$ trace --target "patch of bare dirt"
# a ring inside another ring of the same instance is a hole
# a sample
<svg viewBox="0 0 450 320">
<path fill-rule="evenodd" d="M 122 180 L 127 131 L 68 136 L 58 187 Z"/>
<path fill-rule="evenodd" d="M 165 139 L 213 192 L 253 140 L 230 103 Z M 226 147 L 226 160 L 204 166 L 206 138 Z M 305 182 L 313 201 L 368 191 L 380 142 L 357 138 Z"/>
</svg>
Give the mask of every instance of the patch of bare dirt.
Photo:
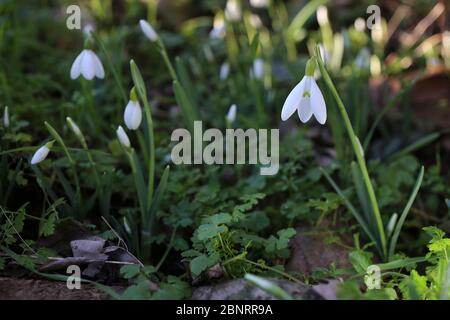
<svg viewBox="0 0 450 320">
<path fill-rule="evenodd" d="M 77 289 L 72 290 L 68 289 L 65 282 L 52 281 L 36 279 L 24 279 L 8 277 L 0 277 L 0 300 L 106 300 L 110 299 L 109 295 L 97 289 L 94 285 L 88 284 L 81 284 L 81 289 L 77 290 Z"/>
</svg>

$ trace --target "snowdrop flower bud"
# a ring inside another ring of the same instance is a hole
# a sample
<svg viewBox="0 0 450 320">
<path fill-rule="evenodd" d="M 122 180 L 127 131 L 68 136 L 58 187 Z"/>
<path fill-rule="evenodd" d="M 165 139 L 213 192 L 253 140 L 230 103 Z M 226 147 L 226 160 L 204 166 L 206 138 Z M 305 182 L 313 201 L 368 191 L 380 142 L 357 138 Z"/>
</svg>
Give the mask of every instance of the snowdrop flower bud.
<svg viewBox="0 0 450 320">
<path fill-rule="evenodd" d="M 5 106 L 4 110 L 3 119 L 3 124 L 5 128 L 9 128 L 10 125 L 9 112 L 8 106 Z"/>
<path fill-rule="evenodd" d="M 229 123 L 233 123 L 234 122 L 236 118 L 236 114 L 237 108 L 236 104 L 232 104 L 230 107 L 226 116 L 227 120 Z"/>
<path fill-rule="evenodd" d="M 144 34 L 150 41 L 154 42 L 158 40 L 158 35 L 150 24 L 146 21 L 141 19 L 139 22 L 140 26 L 141 29 Z"/>
<path fill-rule="evenodd" d="M 31 161 L 31 165 L 34 165 L 39 163 L 46 159 L 54 143 L 54 140 L 48 142 L 43 146 L 38 149 L 33 156 Z"/>
<path fill-rule="evenodd" d="M 76 136 L 80 139 L 84 139 L 84 137 L 80 129 L 76 123 L 69 117 L 66 117 L 66 121 L 69 127 Z"/>
<path fill-rule="evenodd" d="M 226 80 L 228 77 L 230 71 L 230 67 L 228 63 L 223 63 L 221 66 L 220 71 L 220 75 L 219 73 L 220 80 Z"/>
<path fill-rule="evenodd" d="M 226 30 L 225 24 L 224 20 L 222 16 L 216 16 L 214 19 L 213 25 L 213 29 L 210 31 L 209 36 L 212 39 L 221 39 L 225 36 Z"/>
<path fill-rule="evenodd" d="M 263 78 L 264 74 L 264 62 L 261 58 L 257 58 L 253 63 L 252 75 L 257 79 L 261 80 Z"/>
<path fill-rule="evenodd" d="M 119 141 L 123 146 L 128 148 L 131 146 L 130 141 L 127 135 L 122 127 L 123 126 L 118 126 L 117 131 L 116 129 L 116 134 Z"/>
<path fill-rule="evenodd" d="M 231 21 L 239 21 L 241 18 L 241 9 L 239 4 L 237 0 L 228 0 L 226 4 L 225 13 L 226 18 Z"/>
<path fill-rule="evenodd" d="M 88 36 L 90 36 L 91 32 L 92 32 L 94 31 L 94 27 L 91 23 L 87 23 L 83 28 L 83 33 Z"/>
<path fill-rule="evenodd" d="M 250 0 L 250 5 L 255 8 L 261 8 L 268 7 L 269 3 L 270 0 Z"/>
<path fill-rule="evenodd" d="M 313 114 L 320 124 L 325 124 L 327 116 L 325 100 L 313 76 L 314 74 L 316 63 L 315 58 L 310 58 L 307 63 L 305 75 L 301 81 L 295 86 L 288 96 L 283 106 L 281 114 L 281 119 L 285 121 L 297 110 L 300 120 L 304 123 L 308 121 Z"/>
<path fill-rule="evenodd" d="M 70 75 L 71 79 L 75 79 L 82 75 L 86 80 L 91 80 L 95 77 L 102 79 L 104 78 L 104 69 L 102 64 L 100 60 L 96 54 L 90 49 L 84 49 L 77 57 L 73 63 L 70 71 Z"/>
<path fill-rule="evenodd" d="M 328 13 L 327 7 L 321 5 L 317 10 L 316 14 L 317 20 L 320 26 L 323 26 L 329 24 Z"/>
<path fill-rule="evenodd" d="M 142 110 L 135 91 L 135 90 L 134 86 L 130 93 L 130 99 L 125 109 L 124 114 L 124 121 L 129 130 L 136 130 L 140 126 L 142 119 Z"/>
</svg>

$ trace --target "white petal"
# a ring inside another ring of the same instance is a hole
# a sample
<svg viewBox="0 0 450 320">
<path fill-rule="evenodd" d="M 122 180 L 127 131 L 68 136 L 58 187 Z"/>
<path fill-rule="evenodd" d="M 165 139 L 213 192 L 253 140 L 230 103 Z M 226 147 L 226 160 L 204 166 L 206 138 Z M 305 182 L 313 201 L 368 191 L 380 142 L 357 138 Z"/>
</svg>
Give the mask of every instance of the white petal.
<svg viewBox="0 0 450 320">
<path fill-rule="evenodd" d="M 83 50 L 76 58 L 71 67 L 70 74 L 71 79 L 75 79 L 78 77 L 79 77 L 81 70 L 81 62 L 85 51 Z"/>
<path fill-rule="evenodd" d="M 48 147 L 44 145 L 37 150 L 33 156 L 31 162 L 32 165 L 36 164 L 44 160 L 48 155 L 49 151 L 50 151 Z"/>
<path fill-rule="evenodd" d="M 104 69 L 101 61 L 98 57 L 94 52 L 92 52 L 94 61 L 95 69 L 94 67 L 95 74 L 98 78 L 103 79 L 105 74 L 104 71 Z"/>
<path fill-rule="evenodd" d="M 139 102 L 131 101 L 130 100 L 126 107 L 124 113 L 124 121 L 129 130 L 136 130 L 139 126 L 141 124 L 142 118 L 142 111 Z"/>
<path fill-rule="evenodd" d="M 327 113 L 325 101 L 321 91 L 316 82 L 313 78 L 312 80 L 311 85 L 311 105 L 313 113 L 316 119 L 320 124 L 324 124 L 326 121 L 327 117 Z"/>
<path fill-rule="evenodd" d="M 300 119 L 303 123 L 306 123 L 311 117 L 313 113 L 312 111 L 311 104 L 311 99 L 308 97 L 302 97 L 302 98 L 299 104 L 298 111 L 298 115 Z"/>
<path fill-rule="evenodd" d="M 84 78 L 88 80 L 92 80 L 94 78 L 95 72 L 95 66 L 94 53 L 90 50 L 84 50 L 85 52 L 82 59 L 81 64 L 81 73 L 84 77 Z"/>
<path fill-rule="evenodd" d="M 305 83 L 305 76 L 294 88 L 290 93 L 286 99 L 283 106 L 281 114 L 281 118 L 284 122 L 285 121 L 294 113 L 298 106 L 302 97 Z"/>
</svg>

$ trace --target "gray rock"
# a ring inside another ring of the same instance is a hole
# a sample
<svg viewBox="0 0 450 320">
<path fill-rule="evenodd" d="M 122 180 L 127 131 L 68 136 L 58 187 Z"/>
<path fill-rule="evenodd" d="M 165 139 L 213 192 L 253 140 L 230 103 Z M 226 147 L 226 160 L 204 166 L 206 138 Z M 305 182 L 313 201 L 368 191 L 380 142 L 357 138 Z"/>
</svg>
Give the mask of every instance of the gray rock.
<svg viewBox="0 0 450 320">
<path fill-rule="evenodd" d="M 243 279 L 235 279 L 233 280 L 229 280 L 221 283 L 198 287 L 193 292 L 192 299 L 195 300 L 277 300 L 271 294 L 256 287 Z M 275 279 L 268 279 L 278 285 L 296 299 L 313 300 L 319 300 L 323 299 L 319 294 L 312 290 L 308 286 L 295 283 L 287 280 Z"/>
<path fill-rule="evenodd" d="M 287 262 L 285 267 L 287 272 L 299 272 L 308 274 L 317 268 L 329 268 L 332 263 L 335 263 L 337 268 L 345 268 L 352 267 L 348 259 L 348 250 L 337 244 L 328 244 L 324 243 L 323 236 L 311 234 L 311 230 L 305 229 L 297 229 L 297 235 L 290 241 L 291 251 L 291 257 Z"/>
</svg>

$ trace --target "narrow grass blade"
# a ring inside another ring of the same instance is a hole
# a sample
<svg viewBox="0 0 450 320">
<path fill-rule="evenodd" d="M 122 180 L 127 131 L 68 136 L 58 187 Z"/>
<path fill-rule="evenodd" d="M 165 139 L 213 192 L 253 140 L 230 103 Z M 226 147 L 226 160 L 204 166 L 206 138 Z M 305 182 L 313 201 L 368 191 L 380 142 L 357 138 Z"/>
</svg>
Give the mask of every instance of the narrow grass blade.
<svg viewBox="0 0 450 320">
<path fill-rule="evenodd" d="M 192 131 L 193 133 L 193 124 L 195 119 L 195 115 L 192 110 L 193 110 L 193 107 L 190 102 L 183 88 L 178 81 L 174 81 L 173 83 L 173 87 L 176 99 L 181 111 L 185 124 L 191 133 Z"/>
<path fill-rule="evenodd" d="M 395 107 L 400 100 L 402 100 L 405 95 L 410 92 L 410 91 L 413 87 L 417 81 L 419 79 L 415 79 L 405 86 L 395 97 L 391 99 L 377 116 L 365 138 L 363 146 L 365 151 L 369 147 L 372 137 L 377 127 L 384 115 L 388 112 L 394 107 Z"/>
<path fill-rule="evenodd" d="M 425 136 L 408 146 L 395 153 L 388 158 L 392 159 L 401 157 L 405 155 L 413 152 L 429 144 L 434 141 L 440 137 L 440 133 L 435 132 L 437 133 L 432 133 Z"/>
<path fill-rule="evenodd" d="M 70 162 L 72 164 L 76 163 L 75 162 L 70 154 L 69 150 L 68 149 L 60 135 L 57 132 L 48 122 L 44 122 L 45 125 L 49 132 L 55 140 L 59 143 L 63 150 L 66 156 Z"/>
<path fill-rule="evenodd" d="M 153 198 L 152 201 L 150 209 L 147 215 L 145 220 L 144 225 L 148 227 L 149 232 L 151 233 L 159 206 L 166 190 L 168 178 L 170 170 L 170 166 L 166 166 L 160 181 Z"/>
<path fill-rule="evenodd" d="M 274 283 L 270 281 L 252 274 L 246 274 L 244 277 L 245 280 L 259 288 L 269 293 L 275 297 L 282 300 L 293 300 L 293 297 L 280 287 Z"/>
<path fill-rule="evenodd" d="M 343 199 L 344 203 L 349 211 L 351 212 L 359 224 L 360 224 L 364 231 L 370 239 L 372 241 L 377 245 L 378 250 L 382 250 L 379 246 L 379 241 L 375 238 L 366 222 L 357 211 L 342 191 L 328 173 L 322 168 L 320 168 L 321 171 L 330 184 L 338 195 Z"/>
<path fill-rule="evenodd" d="M 422 183 L 423 178 L 424 174 L 424 167 L 422 166 L 420 170 L 420 172 L 410 197 L 401 215 L 400 216 L 393 233 L 389 248 L 389 256 L 387 257 L 392 257 L 394 253 L 398 239 L 399 235 L 405 220 L 415 199 Z"/>
<path fill-rule="evenodd" d="M 328 2 L 327 0 L 314 0 L 308 2 L 297 14 L 293 19 L 291 23 L 288 28 L 288 34 L 292 35 L 299 31 L 313 14 L 314 14 L 319 6 L 324 4 Z"/>
</svg>

